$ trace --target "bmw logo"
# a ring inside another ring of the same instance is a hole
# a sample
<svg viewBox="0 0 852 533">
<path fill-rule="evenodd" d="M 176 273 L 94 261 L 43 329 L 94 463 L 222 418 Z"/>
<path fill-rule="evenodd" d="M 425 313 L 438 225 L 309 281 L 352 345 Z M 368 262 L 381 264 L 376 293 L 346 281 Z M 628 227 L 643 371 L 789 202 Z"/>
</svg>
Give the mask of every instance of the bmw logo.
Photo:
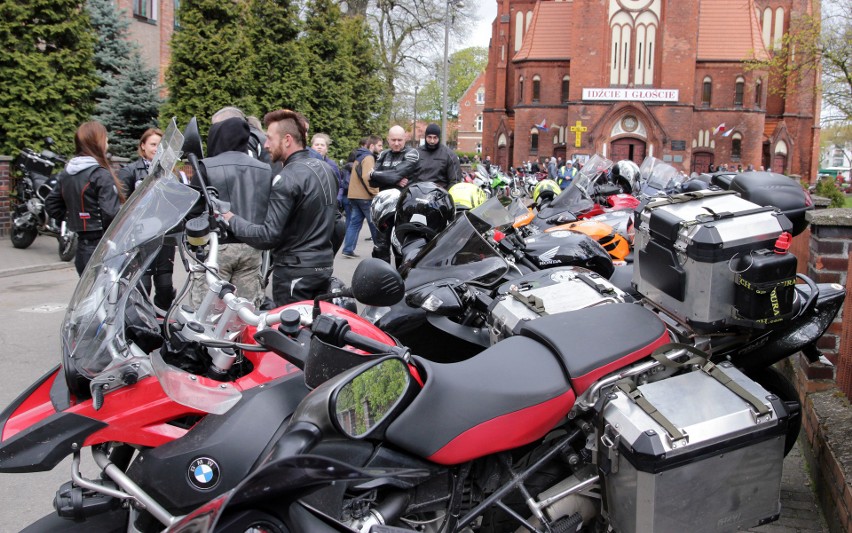
<svg viewBox="0 0 852 533">
<path fill-rule="evenodd" d="M 220 469 L 218 464 L 214 459 L 207 457 L 199 457 L 190 463 L 187 473 L 190 484 L 195 488 L 201 490 L 208 490 L 212 489 L 218 485 L 220 478 Z"/>
</svg>

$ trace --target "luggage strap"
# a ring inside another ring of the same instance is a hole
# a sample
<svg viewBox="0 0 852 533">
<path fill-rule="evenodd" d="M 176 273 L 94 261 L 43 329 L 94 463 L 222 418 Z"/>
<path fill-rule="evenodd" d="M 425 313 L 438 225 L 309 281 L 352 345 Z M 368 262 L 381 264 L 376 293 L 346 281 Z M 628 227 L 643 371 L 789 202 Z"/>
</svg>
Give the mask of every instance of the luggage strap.
<svg viewBox="0 0 852 533">
<path fill-rule="evenodd" d="M 686 437 L 679 429 L 650 403 L 635 386 L 631 380 L 618 383 L 617 387 L 623 392 L 640 408 L 662 427 L 670 437 L 674 441 L 685 439 Z"/>
<path fill-rule="evenodd" d="M 708 361 L 700 370 L 704 372 L 715 379 L 729 390 L 748 403 L 757 412 L 758 416 L 767 415 L 772 411 L 760 400 L 736 382 L 713 363 Z"/>
<path fill-rule="evenodd" d="M 541 316 L 547 315 L 543 300 L 541 298 L 531 294 L 530 295 L 526 295 L 513 286 L 509 291 L 509 294 L 522 304 Z"/>
</svg>

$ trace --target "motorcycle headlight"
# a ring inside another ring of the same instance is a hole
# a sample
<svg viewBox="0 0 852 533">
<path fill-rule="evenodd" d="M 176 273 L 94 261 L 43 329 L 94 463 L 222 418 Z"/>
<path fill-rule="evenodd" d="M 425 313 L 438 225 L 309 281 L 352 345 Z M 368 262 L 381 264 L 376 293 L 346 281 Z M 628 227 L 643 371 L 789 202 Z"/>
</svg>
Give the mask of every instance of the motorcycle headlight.
<svg viewBox="0 0 852 533">
<path fill-rule="evenodd" d="M 43 206 L 42 201 L 37 198 L 32 198 L 27 201 L 27 209 L 32 213 L 36 215 L 40 214 L 42 210 Z"/>
</svg>

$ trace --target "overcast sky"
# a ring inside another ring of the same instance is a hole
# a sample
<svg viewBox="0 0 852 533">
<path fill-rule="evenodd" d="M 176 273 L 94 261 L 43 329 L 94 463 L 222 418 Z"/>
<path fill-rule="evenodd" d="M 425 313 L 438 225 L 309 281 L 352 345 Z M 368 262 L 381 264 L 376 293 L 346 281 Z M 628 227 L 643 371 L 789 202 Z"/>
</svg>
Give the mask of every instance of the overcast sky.
<svg viewBox="0 0 852 533">
<path fill-rule="evenodd" d="M 458 43 L 452 48 L 458 49 L 475 46 L 487 47 L 490 39 L 491 25 L 497 13 L 497 4 L 496 0 L 470 0 L 478 3 L 478 14 L 480 19 L 472 29 L 464 43 Z"/>
</svg>

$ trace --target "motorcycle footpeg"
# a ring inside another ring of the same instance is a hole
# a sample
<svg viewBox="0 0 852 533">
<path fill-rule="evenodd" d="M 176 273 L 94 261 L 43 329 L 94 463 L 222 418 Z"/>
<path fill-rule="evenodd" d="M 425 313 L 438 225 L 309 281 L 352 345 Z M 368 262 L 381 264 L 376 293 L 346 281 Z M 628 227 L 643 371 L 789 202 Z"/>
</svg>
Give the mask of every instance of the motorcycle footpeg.
<svg viewBox="0 0 852 533">
<path fill-rule="evenodd" d="M 78 521 L 117 508 L 121 503 L 120 499 L 76 486 L 70 481 L 65 483 L 57 490 L 53 505 L 60 517 Z M 94 480 L 93 483 L 115 490 L 119 487 L 110 480 Z"/>
</svg>

